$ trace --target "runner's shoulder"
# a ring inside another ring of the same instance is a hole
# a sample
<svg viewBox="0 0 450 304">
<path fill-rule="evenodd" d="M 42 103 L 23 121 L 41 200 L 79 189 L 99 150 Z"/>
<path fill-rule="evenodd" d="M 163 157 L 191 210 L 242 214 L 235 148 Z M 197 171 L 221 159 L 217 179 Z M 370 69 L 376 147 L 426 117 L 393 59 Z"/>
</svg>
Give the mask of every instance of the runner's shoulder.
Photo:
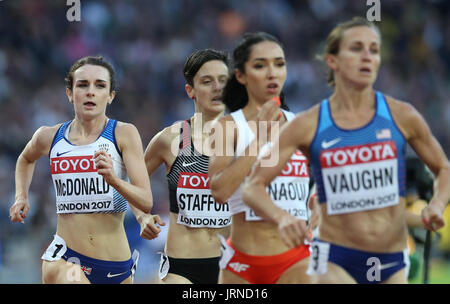
<svg viewBox="0 0 450 304">
<path fill-rule="evenodd" d="M 395 117 L 397 117 L 405 119 L 412 118 L 419 113 L 418 112 L 417 110 L 411 103 L 397 99 L 387 95 L 385 95 L 386 100 L 392 113 Z"/>
<path fill-rule="evenodd" d="M 56 134 L 62 123 L 60 123 L 53 126 L 42 126 L 37 129 L 34 134 L 32 138 L 33 144 L 34 144 L 39 148 L 45 149 L 50 147 Z"/>
<path fill-rule="evenodd" d="M 183 121 L 178 121 L 173 124 L 167 127 L 160 131 L 154 136 L 149 144 L 153 145 L 157 145 L 160 149 L 165 148 L 170 148 L 171 145 L 174 139 L 175 141 L 180 135 L 180 131 L 182 127 Z"/>
</svg>

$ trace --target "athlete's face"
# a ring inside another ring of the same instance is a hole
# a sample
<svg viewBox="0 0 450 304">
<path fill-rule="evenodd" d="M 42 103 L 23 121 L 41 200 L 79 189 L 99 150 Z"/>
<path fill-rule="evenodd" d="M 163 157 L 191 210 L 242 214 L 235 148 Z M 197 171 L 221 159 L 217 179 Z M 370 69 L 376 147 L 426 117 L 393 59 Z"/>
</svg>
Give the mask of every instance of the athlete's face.
<svg viewBox="0 0 450 304">
<path fill-rule="evenodd" d="M 359 26 L 348 29 L 344 32 L 340 45 L 339 52 L 337 55 L 327 55 L 326 59 L 331 69 L 333 69 L 336 81 L 339 82 L 338 77 L 345 81 L 349 81 L 359 86 L 365 87 L 373 84 L 376 79 L 381 60 L 380 55 L 380 38 L 377 32 L 372 28 L 365 26 Z"/>
<path fill-rule="evenodd" d="M 76 70 L 73 75 L 73 86 L 72 91 L 67 89 L 66 92 L 70 101 L 74 104 L 75 112 L 82 115 L 95 116 L 105 114 L 107 104 L 111 103 L 115 95 L 114 91 L 110 93 L 110 75 L 108 70 L 102 66 L 85 64 Z"/>
<path fill-rule="evenodd" d="M 279 96 L 283 87 L 287 75 L 286 62 L 283 49 L 276 43 L 271 41 L 264 41 L 253 45 L 249 58 L 245 64 L 245 73 L 242 73 L 238 70 L 236 70 L 236 76 L 238 81 L 242 84 L 246 86 L 247 92 L 250 100 L 254 100 L 260 104 L 265 102 L 275 96 Z"/>
<path fill-rule="evenodd" d="M 185 88 L 189 97 L 195 100 L 196 108 L 196 112 L 214 115 L 221 113 L 225 110 L 225 106 L 222 101 L 222 93 L 228 78 L 228 68 L 224 62 L 220 60 L 212 60 L 203 64 L 196 74 L 193 79 L 193 87 L 187 84 Z"/>
</svg>

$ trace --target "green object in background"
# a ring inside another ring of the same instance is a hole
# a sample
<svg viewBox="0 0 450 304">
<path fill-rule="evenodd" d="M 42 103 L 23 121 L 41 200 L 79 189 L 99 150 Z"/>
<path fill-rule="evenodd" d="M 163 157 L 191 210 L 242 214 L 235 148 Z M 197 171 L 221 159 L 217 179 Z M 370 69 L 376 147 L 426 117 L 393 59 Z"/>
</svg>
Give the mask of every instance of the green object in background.
<svg viewBox="0 0 450 304">
<path fill-rule="evenodd" d="M 419 272 L 420 264 L 420 260 L 416 253 L 412 253 L 414 254 L 409 255 L 410 263 L 410 268 L 408 278 L 408 280 L 413 280 L 418 276 Z"/>
<path fill-rule="evenodd" d="M 450 284 L 450 260 L 441 258 L 430 258 L 429 280 L 429 284 Z M 423 284 L 423 267 L 419 267 L 418 275 L 408 283 L 413 284 Z M 422 260 L 420 259 L 422 265 Z M 419 257 L 421 256 L 419 253 Z"/>
</svg>

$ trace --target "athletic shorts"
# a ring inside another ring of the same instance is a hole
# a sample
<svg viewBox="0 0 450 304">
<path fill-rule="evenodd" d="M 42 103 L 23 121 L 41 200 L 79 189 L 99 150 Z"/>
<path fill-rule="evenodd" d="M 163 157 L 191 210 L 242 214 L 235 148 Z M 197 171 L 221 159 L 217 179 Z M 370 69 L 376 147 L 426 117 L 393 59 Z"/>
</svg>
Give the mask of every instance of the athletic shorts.
<svg viewBox="0 0 450 304">
<path fill-rule="evenodd" d="M 307 273 L 310 275 L 317 275 L 326 274 L 327 270 L 327 262 L 331 262 L 339 266 L 352 276 L 355 281 L 360 284 L 375 284 L 383 282 L 406 266 L 406 277 L 408 277 L 409 263 L 408 248 L 402 252 L 390 253 L 373 253 L 341 246 L 323 241 L 319 239 L 315 239 L 311 245 L 311 256 Z"/>
<path fill-rule="evenodd" d="M 290 267 L 302 259 L 307 258 L 310 254 L 309 249 L 309 245 L 303 245 L 289 250 L 281 254 L 266 256 L 261 256 L 249 255 L 239 251 L 233 246 L 230 239 L 226 240 L 221 236 L 219 236 L 222 244 L 222 256 L 219 265 L 221 269 L 226 269 L 253 284 L 272 284 L 276 283 L 282 274 Z"/>
<path fill-rule="evenodd" d="M 187 279 L 194 284 L 218 284 L 219 264 L 220 257 L 206 258 L 173 258 L 163 253 L 161 253 L 159 272 L 159 278 L 162 280 L 170 273 L 179 275 Z"/>
<path fill-rule="evenodd" d="M 118 284 L 132 275 L 133 279 L 136 270 L 139 257 L 139 252 L 135 249 L 132 256 L 129 260 L 123 261 L 107 261 L 91 258 L 81 254 L 67 247 L 65 241 L 56 234 L 53 241 L 40 258 L 47 261 L 55 261 L 62 258 L 68 262 L 79 265 L 87 278 L 91 284 Z M 71 271 L 69 270 L 67 274 L 69 282 L 71 279 L 75 283 L 79 278 L 79 274 L 75 271 Z"/>
</svg>

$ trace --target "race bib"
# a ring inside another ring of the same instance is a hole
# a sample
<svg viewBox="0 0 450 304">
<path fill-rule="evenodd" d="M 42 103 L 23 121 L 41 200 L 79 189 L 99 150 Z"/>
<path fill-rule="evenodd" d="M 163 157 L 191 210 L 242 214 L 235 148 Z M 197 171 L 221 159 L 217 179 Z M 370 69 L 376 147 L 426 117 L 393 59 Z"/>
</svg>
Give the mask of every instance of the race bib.
<svg viewBox="0 0 450 304">
<path fill-rule="evenodd" d="M 65 242 L 62 238 L 55 234 L 53 240 L 44 253 L 41 258 L 42 259 L 48 261 L 55 261 L 61 259 L 61 258 L 65 253 L 67 251 L 67 247 Z"/>
<path fill-rule="evenodd" d="M 180 172 L 177 189 L 177 201 L 179 209 L 177 223 L 194 228 L 201 228 L 205 227 L 212 228 L 222 228 L 231 225 L 231 214 L 228 203 L 223 204 L 216 202 L 211 194 L 209 183 L 209 178 L 208 174 L 200 173 Z"/>
<path fill-rule="evenodd" d="M 113 198 L 114 190 L 97 172 L 93 156 L 87 156 L 55 157 L 51 159 L 51 172 L 56 195 L 56 205 L 58 214 L 65 213 L 83 213 L 96 212 L 113 211 L 114 207 Z"/>
<path fill-rule="evenodd" d="M 326 274 L 328 269 L 327 270 L 330 248 L 330 244 L 325 242 L 320 242 L 316 240 L 311 243 L 309 248 L 310 254 L 309 263 L 307 271 L 307 275 L 319 275 Z"/>
<path fill-rule="evenodd" d="M 307 209 L 307 200 L 309 192 L 309 177 L 307 160 L 301 152 L 297 151 L 291 158 L 279 175 L 276 177 L 266 189 L 272 200 L 275 204 L 297 218 L 304 220 L 308 220 Z M 262 220 L 262 218 L 256 215 L 252 209 L 248 208 L 246 210 L 246 221 L 255 221 Z"/>
<path fill-rule="evenodd" d="M 235 254 L 235 250 L 230 246 L 222 235 L 218 234 L 217 237 L 218 235 L 221 245 L 221 257 L 219 263 L 220 270 L 221 269 L 226 269 L 226 267 Z"/>
<path fill-rule="evenodd" d="M 387 141 L 385 142 L 325 150 L 321 152 L 320 157 L 324 187 L 327 201 L 327 211 L 329 215 L 350 213 L 383 208 L 398 204 L 399 200 L 398 170 L 397 151 L 394 141 Z"/>
<path fill-rule="evenodd" d="M 161 251 L 161 255 L 159 267 L 159 276 L 160 280 L 163 280 L 167 275 L 169 271 L 170 266 L 169 263 L 169 259 L 166 253 L 162 252 Z"/>
</svg>

